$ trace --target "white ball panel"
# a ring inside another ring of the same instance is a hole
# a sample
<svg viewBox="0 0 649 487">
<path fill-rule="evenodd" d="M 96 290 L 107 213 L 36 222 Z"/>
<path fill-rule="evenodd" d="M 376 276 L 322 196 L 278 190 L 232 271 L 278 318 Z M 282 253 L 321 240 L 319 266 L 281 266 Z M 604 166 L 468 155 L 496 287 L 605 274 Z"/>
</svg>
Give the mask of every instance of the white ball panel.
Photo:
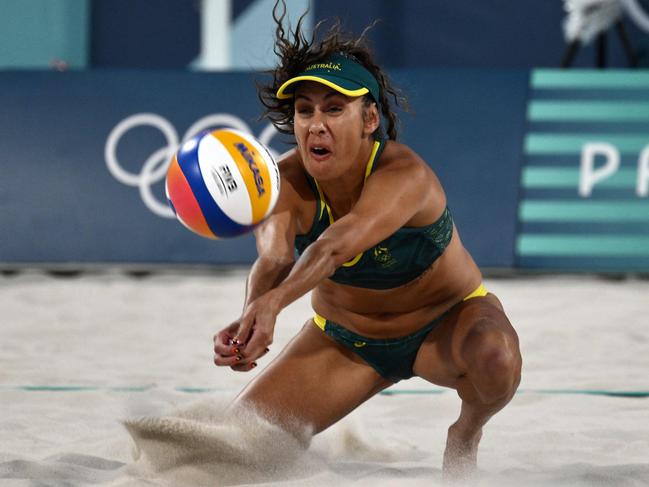
<svg viewBox="0 0 649 487">
<path fill-rule="evenodd" d="M 215 202 L 226 215 L 234 221 L 242 225 L 250 225 L 252 221 L 252 210 L 248 193 L 245 183 L 236 163 L 222 143 L 211 135 L 207 134 L 201 139 L 198 149 L 198 157 L 200 169 L 207 187 Z"/>
</svg>

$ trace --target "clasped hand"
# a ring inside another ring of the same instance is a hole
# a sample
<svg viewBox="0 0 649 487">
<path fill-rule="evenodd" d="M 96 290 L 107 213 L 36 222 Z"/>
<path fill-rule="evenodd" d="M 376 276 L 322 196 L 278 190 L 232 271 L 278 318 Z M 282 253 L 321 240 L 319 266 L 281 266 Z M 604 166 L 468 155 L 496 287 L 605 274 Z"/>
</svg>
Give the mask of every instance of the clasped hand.
<svg viewBox="0 0 649 487">
<path fill-rule="evenodd" d="M 214 344 L 214 363 L 218 366 L 228 366 L 237 371 L 250 371 L 257 365 L 256 360 L 263 356 L 269 351 L 269 347 L 273 340 L 274 327 L 279 310 L 272 299 L 271 293 L 267 293 L 247 305 L 241 317 L 213 336 Z"/>
</svg>

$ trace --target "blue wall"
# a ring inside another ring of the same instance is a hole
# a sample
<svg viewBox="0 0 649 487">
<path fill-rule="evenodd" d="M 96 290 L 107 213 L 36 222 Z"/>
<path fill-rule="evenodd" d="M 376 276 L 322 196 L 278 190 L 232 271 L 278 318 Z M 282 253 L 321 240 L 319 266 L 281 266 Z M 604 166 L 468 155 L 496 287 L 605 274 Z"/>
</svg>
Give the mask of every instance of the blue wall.
<svg viewBox="0 0 649 487">
<path fill-rule="evenodd" d="M 110 132 L 124 119 L 138 113 L 152 113 L 169 121 L 179 139 L 196 120 L 211 114 L 233 114 L 259 137 L 269 123 L 255 120 L 260 111 L 251 74 L 208 74 L 169 72 L 107 71 L 70 73 L 0 72 L 0 149 L 5 161 L 0 187 L 0 228 L 7 229 L 0 242 L 0 262 L 249 263 L 255 254 L 252 237 L 214 242 L 192 235 L 176 221 L 157 215 L 143 203 L 139 188 L 120 183 L 107 168 L 104 152 Z M 403 115 L 403 138 L 434 168 L 447 189 L 449 202 L 464 241 L 480 265 L 491 267 L 512 267 L 514 260 L 514 233 L 528 72 L 446 71 L 394 71 L 394 78 L 410 96 L 415 112 Z M 168 145 L 159 129 L 139 127 L 125 133 L 117 146 L 117 158 L 125 171 L 139 174 L 146 160 L 157 150 Z M 158 202 L 164 202 L 162 177 L 150 187 Z M 290 148 L 278 135 L 270 140 L 271 147 L 279 153 Z"/>
</svg>

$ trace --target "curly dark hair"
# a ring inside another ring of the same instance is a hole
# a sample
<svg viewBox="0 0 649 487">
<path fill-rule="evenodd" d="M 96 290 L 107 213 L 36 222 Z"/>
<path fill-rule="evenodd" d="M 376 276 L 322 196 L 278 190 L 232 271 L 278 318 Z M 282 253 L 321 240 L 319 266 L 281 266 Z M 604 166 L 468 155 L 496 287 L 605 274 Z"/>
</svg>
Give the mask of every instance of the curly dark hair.
<svg viewBox="0 0 649 487">
<path fill-rule="evenodd" d="M 380 91 L 378 106 L 383 118 L 387 123 L 387 137 L 392 140 L 397 140 L 398 117 L 391 108 L 391 98 L 396 106 L 407 109 L 407 102 L 399 90 L 391 85 L 386 75 L 379 66 L 374 63 L 373 56 L 365 40 L 366 33 L 377 23 L 370 24 L 357 39 L 342 31 L 341 21 L 337 19 L 325 33 L 322 39 L 317 40 L 325 22 L 321 21 L 316 24 L 311 39 L 307 39 L 303 32 L 303 22 L 308 11 L 300 17 L 293 31 L 289 26 L 285 29 L 283 23 L 287 16 L 287 10 L 284 0 L 276 0 L 272 14 L 276 24 L 274 53 L 279 57 L 279 63 L 275 69 L 267 72 L 273 79 L 269 84 L 257 83 L 258 95 L 265 108 L 262 117 L 268 117 L 280 133 L 294 135 L 294 112 L 293 99 L 278 99 L 275 93 L 283 83 L 299 74 L 310 64 L 327 59 L 334 54 L 342 54 L 355 60 L 371 72 L 379 83 Z M 375 100 L 367 93 L 364 97 L 364 106 L 370 106 Z M 378 138 L 384 136 L 381 126 L 374 135 Z"/>
</svg>

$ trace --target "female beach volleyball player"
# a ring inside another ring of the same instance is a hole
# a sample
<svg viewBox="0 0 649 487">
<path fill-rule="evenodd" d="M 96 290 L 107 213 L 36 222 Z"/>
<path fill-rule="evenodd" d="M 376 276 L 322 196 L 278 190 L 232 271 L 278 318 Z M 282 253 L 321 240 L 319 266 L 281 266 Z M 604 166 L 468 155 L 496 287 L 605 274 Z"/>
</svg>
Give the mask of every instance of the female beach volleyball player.
<svg viewBox="0 0 649 487">
<path fill-rule="evenodd" d="M 272 343 L 276 318 L 280 310 L 311 290 L 314 314 L 279 356 L 242 391 L 235 403 L 249 406 L 297 435 L 307 429 L 316 434 L 331 425 L 378 392 L 400 380 L 418 376 L 434 384 L 456 389 L 462 401 L 459 417 L 448 431 L 443 467 L 445 474 L 458 475 L 474 470 L 483 425 L 511 400 L 520 380 L 521 359 L 517 336 L 498 299 L 483 287 L 481 273 L 462 244 L 439 181 L 427 164 L 411 149 L 397 141 L 397 121 L 389 98 L 398 103 L 399 97 L 361 39 L 350 39 L 336 25 L 319 41 L 305 39 L 299 21 L 294 32 L 281 27 L 286 13 L 278 14 L 279 0 L 272 14 L 277 24 L 275 52 L 281 57 L 270 85 L 259 88 L 266 113 L 280 131 L 294 134 L 298 146 L 280 161 L 282 190 L 276 208 L 267 221 L 255 230 L 259 255 L 248 277 L 245 307 L 241 317 L 214 336 L 215 364 L 241 371 L 251 370 Z"/>
</svg>

